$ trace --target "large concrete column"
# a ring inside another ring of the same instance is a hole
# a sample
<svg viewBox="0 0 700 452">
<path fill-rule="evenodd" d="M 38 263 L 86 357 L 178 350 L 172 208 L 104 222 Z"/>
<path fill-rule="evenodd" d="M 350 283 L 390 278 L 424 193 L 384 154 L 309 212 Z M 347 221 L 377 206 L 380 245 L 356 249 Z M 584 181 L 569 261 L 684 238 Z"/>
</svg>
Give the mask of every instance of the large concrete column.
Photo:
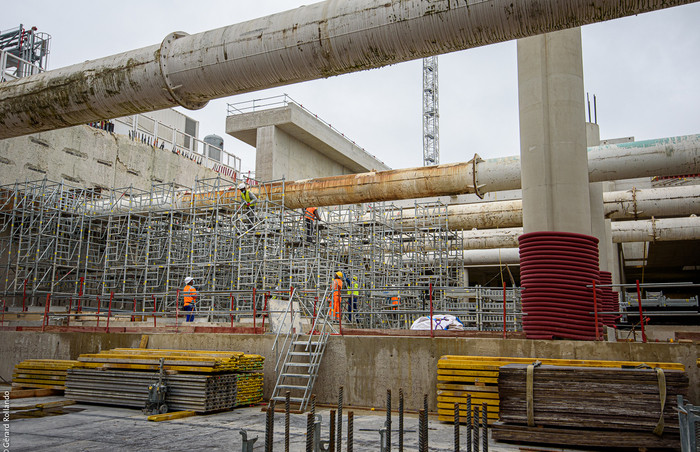
<svg viewBox="0 0 700 452">
<path fill-rule="evenodd" d="M 591 222 L 591 235 L 598 238 L 599 258 L 599 267 L 601 271 L 609 271 L 609 257 L 611 243 L 607 243 L 606 230 L 606 223 L 603 196 L 604 187 L 602 182 L 590 183 L 589 192 L 590 200 Z M 586 132 L 587 146 L 598 146 L 600 143 L 600 138 L 599 125 L 592 123 L 586 123 Z"/>
<path fill-rule="evenodd" d="M 523 212 L 524 233 L 539 231 L 559 231 L 591 235 L 591 221 L 587 167 L 586 138 L 581 37 L 580 27 L 518 40 L 518 66 Z"/>
</svg>

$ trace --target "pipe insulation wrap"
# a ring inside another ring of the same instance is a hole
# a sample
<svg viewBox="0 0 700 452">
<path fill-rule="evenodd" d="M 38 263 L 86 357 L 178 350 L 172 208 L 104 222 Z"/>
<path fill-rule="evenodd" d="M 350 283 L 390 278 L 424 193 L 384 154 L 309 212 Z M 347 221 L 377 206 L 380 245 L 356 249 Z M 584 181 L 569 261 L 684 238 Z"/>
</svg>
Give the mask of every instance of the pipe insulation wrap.
<svg viewBox="0 0 700 452">
<path fill-rule="evenodd" d="M 522 0 L 430 0 L 356 0 L 352 1 L 328 0 L 292 10 L 189 36 L 180 32 L 166 36 L 160 44 L 5 83 L 0 88 L 0 139 L 181 105 L 191 108 L 201 106 L 211 99 L 384 66 L 437 54 L 477 47 L 694 2 L 690 0 Z"/>
</svg>

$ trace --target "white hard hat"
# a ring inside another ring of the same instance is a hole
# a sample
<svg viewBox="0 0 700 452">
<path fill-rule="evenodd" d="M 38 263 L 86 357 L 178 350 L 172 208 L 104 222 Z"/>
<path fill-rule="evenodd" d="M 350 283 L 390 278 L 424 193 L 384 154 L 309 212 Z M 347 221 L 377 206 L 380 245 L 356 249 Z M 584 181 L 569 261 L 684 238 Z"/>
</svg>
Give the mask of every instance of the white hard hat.
<svg viewBox="0 0 700 452">
<path fill-rule="evenodd" d="M 186 277 L 184 281 L 185 284 L 189 284 L 190 282 L 194 281 L 194 278 L 190 277 Z"/>
<path fill-rule="evenodd" d="M 241 183 L 238 185 L 238 189 L 241 190 L 242 190 L 246 189 L 246 185 L 245 183 Z"/>
</svg>

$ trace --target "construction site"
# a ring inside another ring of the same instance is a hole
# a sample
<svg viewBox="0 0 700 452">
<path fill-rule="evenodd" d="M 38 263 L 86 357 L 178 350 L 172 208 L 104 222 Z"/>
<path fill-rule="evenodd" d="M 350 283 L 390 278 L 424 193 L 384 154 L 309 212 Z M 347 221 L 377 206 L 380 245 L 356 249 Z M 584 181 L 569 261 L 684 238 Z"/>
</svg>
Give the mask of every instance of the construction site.
<svg viewBox="0 0 700 452">
<path fill-rule="evenodd" d="M 492 450 L 700 450 L 700 135 L 602 140 L 583 89 L 581 26 L 695 2 L 691 1 L 509 2 L 338 2 L 326 1 L 200 34 L 173 33 L 154 46 L 47 71 L 50 35 L 20 26 L 0 33 L 0 368 L 5 393 L 3 449 L 8 450 L 351 450 L 485 451 Z M 203 108 L 209 100 L 423 58 L 423 168 L 392 169 L 287 94 L 228 104 L 225 133 L 255 148 L 255 172 L 242 171 L 240 158 L 225 149 L 221 136 L 198 137 L 200 123 L 171 107 Z M 438 142 L 437 55 L 517 39 L 521 153 L 510 158 L 483 159 L 473 151 L 462 163 L 440 163 Z"/>
</svg>

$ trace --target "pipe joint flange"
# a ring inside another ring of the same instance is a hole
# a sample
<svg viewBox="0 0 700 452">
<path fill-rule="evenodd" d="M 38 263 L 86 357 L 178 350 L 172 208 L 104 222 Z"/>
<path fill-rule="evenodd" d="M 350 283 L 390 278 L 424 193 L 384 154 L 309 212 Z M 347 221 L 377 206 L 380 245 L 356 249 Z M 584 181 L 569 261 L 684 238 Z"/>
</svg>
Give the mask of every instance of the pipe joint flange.
<svg viewBox="0 0 700 452">
<path fill-rule="evenodd" d="M 473 189 L 475 194 L 478 198 L 483 199 L 483 195 L 479 191 L 480 186 L 478 185 L 477 168 L 477 164 L 482 162 L 485 160 L 481 159 L 475 152 L 473 159 L 469 162 L 473 165 L 472 166 Z"/>
<path fill-rule="evenodd" d="M 189 35 L 184 32 L 179 31 L 171 33 L 165 37 L 161 44 L 160 49 L 159 64 L 162 77 L 165 83 L 165 88 L 176 103 L 185 108 L 192 110 L 197 110 L 202 108 L 208 104 L 208 101 L 197 101 L 188 99 L 177 93 L 177 89 L 181 89 L 182 85 L 175 85 L 170 77 L 168 65 L 170 47 L 173 42 L 178 39 Z"/>
</svg>

